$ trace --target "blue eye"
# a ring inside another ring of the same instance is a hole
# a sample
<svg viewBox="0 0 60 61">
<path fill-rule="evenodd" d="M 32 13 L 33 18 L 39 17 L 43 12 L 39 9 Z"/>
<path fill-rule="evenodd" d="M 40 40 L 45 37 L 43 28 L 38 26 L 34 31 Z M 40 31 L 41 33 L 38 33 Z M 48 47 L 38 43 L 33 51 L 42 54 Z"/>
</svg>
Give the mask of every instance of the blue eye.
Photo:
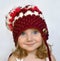
<svg viewBox="0 0 60 61">
<path fill-rule="evenodd" d="M 33 31 L 34 34 L 37 34 L 39 32 L 37 31 Z"/>
<path fill-rule="evenodd" d="M 21 35 L 25 35 L 25 32 L 22 32 Z"/>
</svg>

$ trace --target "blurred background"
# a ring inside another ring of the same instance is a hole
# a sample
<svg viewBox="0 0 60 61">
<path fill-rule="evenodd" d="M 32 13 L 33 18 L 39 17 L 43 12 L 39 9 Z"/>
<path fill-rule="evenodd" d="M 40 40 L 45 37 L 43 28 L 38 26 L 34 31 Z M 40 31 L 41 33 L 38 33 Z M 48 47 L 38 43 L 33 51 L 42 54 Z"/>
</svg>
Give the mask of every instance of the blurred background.
<svg viewBox="0 0 60 61">
<path fill-rule="evenodd" d="M 35 5 L 38 6 L 43 13 L 45 19 L 48 26 L 49 32 L 49 37 L 48 44 L 49 42 L 52 46 L 52 51 L 56 59 L 56 61 L 59 61 L 60 60 L 59 55 L 60 57 L 60 16 L 59 18 L 60 14 L 60 0 L 0 0 L 0 61 L 8 61 L 8 57 L 9 55 L 14 49 L 14 47 L 15 49 L 12 35 L 12 31 L 11 33 L 6 27 L 5 22 L 6 21 L 5 17 L 11 9 L 16 7 L 19 6 L 31 5 Z"/>
</svg>

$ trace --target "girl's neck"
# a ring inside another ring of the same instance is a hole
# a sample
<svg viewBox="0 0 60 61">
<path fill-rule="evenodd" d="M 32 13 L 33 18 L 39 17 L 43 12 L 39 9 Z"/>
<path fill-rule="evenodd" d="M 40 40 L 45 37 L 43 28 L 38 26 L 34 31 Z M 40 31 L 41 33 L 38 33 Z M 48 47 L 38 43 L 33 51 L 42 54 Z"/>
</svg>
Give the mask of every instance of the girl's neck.
<svg viewBox="0 0 60 61">
<path fill-rule="evenodd" d="M 28 56 L 35 57 L 36 51 L 37 50 L 33 51 L 29 51 L 28 53 Z"/>
</svg>

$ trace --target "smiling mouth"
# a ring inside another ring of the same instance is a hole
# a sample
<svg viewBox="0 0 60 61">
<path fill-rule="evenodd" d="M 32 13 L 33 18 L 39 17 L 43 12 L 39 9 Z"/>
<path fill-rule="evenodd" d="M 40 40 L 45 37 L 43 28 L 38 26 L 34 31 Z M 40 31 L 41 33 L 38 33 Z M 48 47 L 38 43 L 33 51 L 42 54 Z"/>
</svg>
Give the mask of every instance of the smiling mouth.
<svg viewBox="0 0 60 61">
<path fill-rule="evenodd" d="M 36 43 L 28 43 L 25 45 L 31 46 L 35 44 Z"/>
</svg>

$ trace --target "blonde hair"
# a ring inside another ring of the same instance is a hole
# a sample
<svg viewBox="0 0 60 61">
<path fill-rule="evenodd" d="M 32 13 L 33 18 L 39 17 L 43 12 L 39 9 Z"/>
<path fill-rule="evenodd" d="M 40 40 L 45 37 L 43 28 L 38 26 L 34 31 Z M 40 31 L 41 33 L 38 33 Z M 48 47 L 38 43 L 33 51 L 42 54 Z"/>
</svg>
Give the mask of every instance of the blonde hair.
<svg viewBox="0 0 60 61">
<path fill-rule="evenodd" d="M 47 57 L 48 57 L 48 51 L 46 46 L 44 42 L 43 41 L 42 45 L 37 48 L 36 55 L 37 58 L 44 59 Z M 21 47 L 17 45 L 16 48 L 16 49 L 12 54 L 18 58 L 20 58 L 20 59 L 27 56 L 28 55 L 27 51 L 21 48 Z M 50 44 L 49 46 L 51 47 Z M 50 48 L 50 50 L 51 50 L 51 49 Z"/>
</svg>

